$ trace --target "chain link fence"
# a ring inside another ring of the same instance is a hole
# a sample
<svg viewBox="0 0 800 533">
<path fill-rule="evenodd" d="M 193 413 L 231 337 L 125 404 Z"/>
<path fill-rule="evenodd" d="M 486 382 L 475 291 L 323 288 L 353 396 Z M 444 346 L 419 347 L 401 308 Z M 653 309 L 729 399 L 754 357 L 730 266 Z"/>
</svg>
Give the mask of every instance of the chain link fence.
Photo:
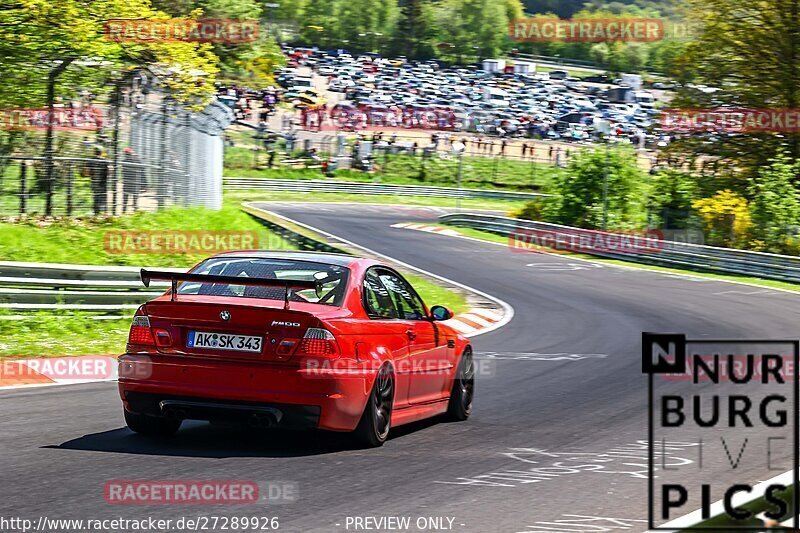
<svg viewBox="0 0 800 533">
<path fill-rule="evenodd" d="M 46 127 L 56 121 L 51 113 L 39 122 L 29 120 L 34 114 L 24 110 L 24 121 L 9 122 L 10 127 L 0 130 L 0 216 L 31 215 L 65 216 L 110 215 L 157 209 L 175 205 L 220 208 L 222 200 L 223 131 L 234 119 L 232 109 L 215 101 L 200 112 L 192 112 L 172 101 L 163 93 L 153 90 L 142 90 L 141 82 L 136 91 L 126 88 L 116 104 L 113 97 L 104 103 L 74 102 L 55 108 L 57 114 L 80 114 L 73 110 L 91 107 L 99 118 L 94 124 L 58 121 L 49 134 Z"/>
<path fill-rule="evenodd" d="M 225 168 L 227 177 L 286 177 L 279 172 L 307 169 L 307 178 L 329 176 L 353 180 L 380 180 L 383 175 L 391 176 L 393 182 L 423 185 L 456 186 L 460 180 L 463 186 L 536 192 L 547 177 L 567 166 L 570 159 L 589 146 L 546 143 L 534 140 L 479 137 L 454 134 L 413 132 L 319 133 L 301 130 L 275 131 L 254 129 L 246 123 L 226 133 Z"/>
</svg>

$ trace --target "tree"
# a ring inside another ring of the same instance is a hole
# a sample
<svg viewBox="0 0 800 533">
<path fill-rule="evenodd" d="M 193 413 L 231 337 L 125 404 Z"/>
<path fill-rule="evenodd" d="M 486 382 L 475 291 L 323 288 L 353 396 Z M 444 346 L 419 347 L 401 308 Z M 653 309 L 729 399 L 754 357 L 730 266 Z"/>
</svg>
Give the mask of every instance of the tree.
<svg viewBox="0 0 800 533">
<path fill-rule="evenodd" d="M 105 37 L 104 24 L 110 19 L 141 19 L 164 20 L 170 16 L 152 9 L 148 0 L 58 0 L 22 0 L 0 10 L 0 79 L 0 107 L 41 107 L 47 105 L 48 75 L 56 68 L 68 64 L 55 80 L 55 94 L 71 98 L 78 90 L 89 89 L 98 94 L 111 89 L 111 81 L 120 77 L 130 66 L 144 66 L 158 71 L 163 82 L 173 93 L 174 99 L 196 106 L 205 105 L 213 92 L 213 83 L 217 71 L 217 58 L 213 53 L 210 45 L 187 42 L 135 43 L 117 43 Z"/>
<path fill-rule="evenodd" d="M 759 169 L 757 175 L 750 180 L 749 194 L 752 199 L 750 203 L 750 212 L 753 224 L 751 232 L 758 248 L 775 253 L 797 252 L 798 243 L 794 237 L 800 220 L 800 194 L 792 184 L 798 173 L 798 164 L 789 160 L 782 152 L 769 165 Z"/>
<path fill-rule="evenodd" d="M 689 16 L 700 23 L 701 29 L 696 39 L 688 44 L 685 59 L 681 64 L 683 79 L 711 85 L 722 90 L 715 93 L 705 93 L 685 86 L 674 99 L 674 107 L 699 108 L 726 106 L 737 108 L 797 109 L 800 104 L 800 0 L 764 0 L 759 2 L 743 3 L 738 0 L 689 0 L 690 9 Z M 791 159 L 800 158 L 800 136 L 796 133 L 761 133 L 728 136 L 723 143 L 705 143 L 691 136 L 681 145 L 686 152 L 709 153 L 733 163 L 746 177 L 753 176 L 758 168 L 766 164 L 783 149 Z"/>
<path fill-rule="evenodd" d="M 505 4 L 494 0 L 445 0 L 437 6 L 436 16 L 441 40 L 450 45 L 443 53 L 459 63 L 476 59 L 496 57 L 509 42 L 508 33 L 508 12 Z"/>
<path fill-rule="evenodd" d="M 400 0 L 399 4 L 400 10 L 396 31 L 391 43 L 390 51 L 391 55 L 404 55 L 410 59 L 428 59 L 433 57 L 435 52 L 433 45 L 435 30 L 432 10 L 423 4 L 423 0 Z"/>
<path fill-rule="evenodd" d="M 635 152 L 631 149 L 618 148 L 607 151 L 603 147 L 580 152 L 571 159 L 565 171 L 555 178 L 554 183 L 545 191 L 553 195 L 545 204 L 544 213 L 548 221 L 587 228 L 601 228 L 603 217 L 603 195 L 606 173 L 608 177 L 608 228 L 627 229 L 643 227 L 646 221 L 644 202 L 645 198 L 643 185 L 647 177 L 638 165 Z"/>
<path fill-rule="evenodd" d="M 697 199 L 699 193 L 696 178 L 692 175 L 683 171 L 667 169 L 655 174 L 650 183 L 650 191 L 648 201 L 648 207 L 651 217 L 651 225 L 656 225 L 665 229 L 684 229 L 690 226 L 693 209 L 692 204 Z"/>
</svg>

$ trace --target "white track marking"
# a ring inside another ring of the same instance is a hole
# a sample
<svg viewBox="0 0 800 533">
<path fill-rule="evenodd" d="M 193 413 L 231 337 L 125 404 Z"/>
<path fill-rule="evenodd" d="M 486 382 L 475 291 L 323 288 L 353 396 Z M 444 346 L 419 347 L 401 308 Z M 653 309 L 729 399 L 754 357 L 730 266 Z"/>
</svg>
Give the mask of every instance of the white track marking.
<svg viewBox="0 0 800 533">
<path fill-rule="evenodd" d="M 460 288 L 466 291 L 471 292 L 494 302 L 504 309 L 503 318 L 492 326 L 464 335 L 470 337 L 480 335 L 499 329 L 509 323 L 513 319 L 514 310 L 511 305 L 496 297 L 445 277 L 425 270 L 377 252 L 368 248 L 337 236 L 331 233 L 262 208 L 253 205 L 258 203 L 263 204 L 269 202 L 244 202 L 246 207 L 264 212 L 322 235 L 362 250 L 377 257 L 423 274 Z"/>
<path fill-rule="evenodd" d="M 598 268 L 604 267 L 620 269 L 629 271 L 654 273 L 667 277 L 682 279 L 689 281 L 704 282 L 717 282 L 745 286 L 798 295 L 800 291 L 793 290 L 775 287 L 767 287 L 753 283 L 744 281 L 730 280 L 701 276 L 693 274 L 676 272 L 669 272 L 650 268 L 646 265 L 636 266 L 619 265 L 591 259 L 570 256 L 566 256 L 558 253 L 539 250 L 537 253 L 547 254 L 568 261 L 579 261 L 593 264 Z M 474 241 L 495 246 L 508 247 L 506 244 L 468 236 L 459 233 L 456 235 L 446 235 L 448 236 L 461 239 Z"/>
</svg>

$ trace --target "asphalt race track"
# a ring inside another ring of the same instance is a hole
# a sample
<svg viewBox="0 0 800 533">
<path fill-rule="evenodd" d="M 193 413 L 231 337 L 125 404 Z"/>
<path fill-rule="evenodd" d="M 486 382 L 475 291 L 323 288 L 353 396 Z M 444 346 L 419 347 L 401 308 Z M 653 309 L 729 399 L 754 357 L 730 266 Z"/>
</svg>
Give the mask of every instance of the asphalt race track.
<svg viewBox="0 0 800 533">
<path fill-rule="evenodd" d="M 503 246 L 390 227 L 394 223 L 430 220 L 435 213 L 422 209 L 330 204 L 264 204 L 270 210 L 500 298 L 515 308 L 514 320 L 501 329 L 472 339 L 476 352 L 496 355 L 478 379 L 475 411 L 469 422 L 457 424 L 431 422 L 398 429 L 380 450 L 353 450 L 340 435 L 248 433 L 190 423 L 172 440 L 160 441 L 137 436 L 125 429 L 115 384 L 109 383 L 0 392 L 0 515 L 70 518 L 149 517 L 175 518 L 208 515 L 280 517 L 280 531 L 346 531 L 347 517 L 396 516 L 452 518 L 452 530 L 468 532 L 581 531 L 646 531 L 646 463 L 639 443 L 647 439 L 646 379 L 641 372 L 641 331 L 685 332 L 691 338 L 798 338 L 799 296 L 761 288 L 597 265 L 546 254 L 514 253 Z M 114 479 L 238 479 L 296 484 L 299 496 L 291 503 L 237 506 L 111 506 L 104 501 L 104 483 Z M 578 472 L 553 468 L 535 481 L 524 474 L 534 467 L 550 467 L 574 453 L 608 459 Z M 735 479 L 755 481 L 768 477 L 761 463 L 743 461 Z M 578 521 L 608 529 L 580 529 Z M 694 451 L 675 454 L 691 459 Z"/>
</svg>

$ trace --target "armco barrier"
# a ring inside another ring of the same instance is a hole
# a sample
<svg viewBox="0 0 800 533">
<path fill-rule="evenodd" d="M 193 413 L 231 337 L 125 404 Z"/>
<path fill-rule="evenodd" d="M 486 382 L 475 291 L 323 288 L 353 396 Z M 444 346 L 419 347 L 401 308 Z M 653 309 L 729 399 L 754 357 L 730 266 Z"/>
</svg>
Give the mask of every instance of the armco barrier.
<svg viewBox="0 0 800 533">
<path fill-rule="evenodd" d="M 160 294 L 160 292 L 146 291 L 139 278 L 139 268 L 135 267 L 9 262 L 0 262 L 0 308 L 15 310 L 70 309 L 101 312 L 134 309 L 142 303 Z M 153 288 L 166 288 L 168 283 L 158 282 L 153 284 Z M 167 269 L 177 271 L 181 269 Z"/>
<path fill-rule="evenodd" d="M 333 192 L 370 195 L 387 195 L 433 197 L 472 199 L 476 198 L 515 201 L 528 201 L 547 196 L 546 194 L 507 191 L 472 189 L 461 189 L 448 187 L 352 182 L 348 182 L 328 180 L 302 180 L 259 178 L 248 178 L 226 177 L 223 181 L 224 187 L 228 189 L 254 189 L 270 191 L 297 192 Z"/>
<path fill-rule="evenodd" d="M 581 247 L 581 252 L 599 256 L 667 267 L 695 269 L 724 274 L 741 275 L 795 283 L 800 283 L 800 257 L 747 251 L 670 241 L 655 241 L 658 246 L 649 246 L 634 250 L 630 249 L 620 254 L 611 250 Z M 596 236 L 598 232 L 568 226 L 497 216 L 457 213 L 440 216 L 439 219 L 442 223 L 482 230 L 514 238 L 515 235 L 523 235 L 525 231 L 543 232 L 565 247 L 575 238 Z"/>
<path fill-rule="evenodd" d="M 104 312 L 136 309 L 139 305 L 161 294 L 159 290 L 169 287 L 167 282 L 151 282 L 151 291 L 146 291 L 140 280 L 138 267 L 33 263 L 17 262 L 0 262 L 0 309 L 23 311 L 66 309 Z M 243 208 L 265 226 L 303 250 L 342 253 L 339 249 L 272 222 L 260 211 L 244 206 Z M 158 269 L 180 272 L 186 269 Z"/>
</svg>

